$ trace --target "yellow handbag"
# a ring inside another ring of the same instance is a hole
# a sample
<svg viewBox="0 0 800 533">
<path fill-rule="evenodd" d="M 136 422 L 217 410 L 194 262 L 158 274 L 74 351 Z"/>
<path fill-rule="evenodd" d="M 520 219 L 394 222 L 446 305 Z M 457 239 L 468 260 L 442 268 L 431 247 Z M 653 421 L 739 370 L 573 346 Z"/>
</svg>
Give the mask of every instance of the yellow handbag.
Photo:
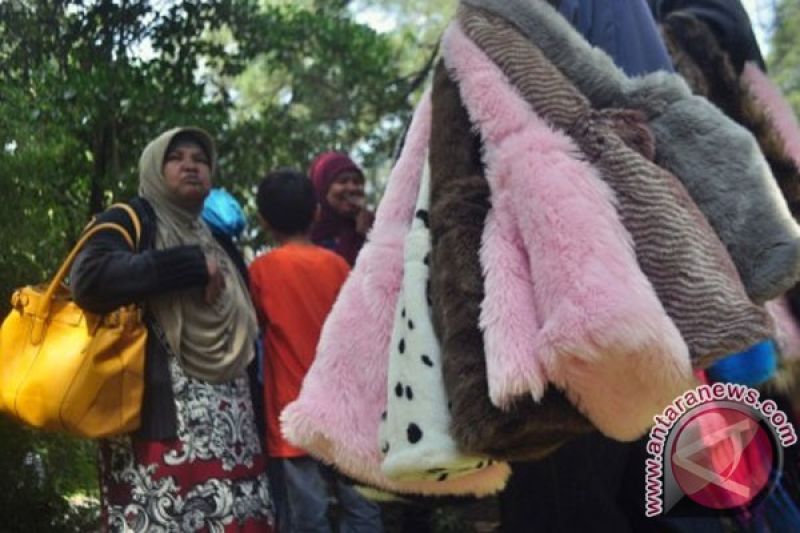
<svg viewBox="0 0 800 533">
<path fill-rule="evenodd" d="M 105 315 L 97 315 L 82 310 L 73 300 L 70 292 L 63 282 L 76 256 L 90 237 L 101 230 L 112 229 L 121 233 L 133 250 L 137 251 L 141 233 L 141 225 L 136 213 L 126 204 L 116 204 L 112 207 L 125 208 L 133 223 L 136 235 L 134 240 L 123 227 L 115 223 L 90 224 L 47 286 L 28 286 L 16 290 L 12 297 L 12 310 L 0 327 L 0 411 L 28 425 L 89 438 L 105 437 L 135 430 L 139 425 L 144 383 L 144 367 L 147 332 L 140 308 L 136 305 L 125 306 Z"/>
</svg>

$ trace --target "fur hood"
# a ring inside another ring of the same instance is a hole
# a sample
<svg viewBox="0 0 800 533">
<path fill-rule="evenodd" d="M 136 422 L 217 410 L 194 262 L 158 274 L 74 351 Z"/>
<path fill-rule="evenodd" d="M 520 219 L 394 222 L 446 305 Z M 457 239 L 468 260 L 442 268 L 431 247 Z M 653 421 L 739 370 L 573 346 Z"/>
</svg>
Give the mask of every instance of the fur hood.
<svg viewBox="0 0 800 533">
<path fill-rule="evenodd" d="M 570 399 L 603 433 L 620 440 L 636 439 L 652 424 L 652 417 L 693 383 L 687 348 L 638 265 L 630 236 L 618 218 L 613 194 L 567 136 L 555 131 L 533 112 L 494 64 L 471 42 L 454 22 L 443 37 L 443 58 L 458 82 L 463 102 L 483 138 L 486 175 L 490 186 L 492 208 L 484 230 L 481 262 L 486 274 L 486 291 L 481 318 L 486 344 L 486 359 L 490 396 L 495 404 L 506 408 L 516 396 L 526 393 L 540 399 L 549 380 L 565 391 Z M 508 262 L 527 265 L 509 285 L 499 286 L 494 277 L 508 277 Z M 486 253 L 491 241 L 505 242 L 508 251 L 499 255 Z M 530 342 L 523 342 L 512 328 L 516 324 L 525 329 Z M 521 305 L 511 311 L 510 299 Z"/>
<path fill-rule="evenodd" d="M 628 78 L 603 51 L 592 47 L 546 2 L 539 0 L 462 0 L 463 4 L 491 12 L 512 23 L 547 56 L 588 99 L 595 109 L 614 108 L 636 109 L 645 113 L 656 140 L 656 162 L 680 179 L 728 249 L 751 298 L 758 304 L 782 294 L 800 279 L 800 230 L 793 220 L 753 136 L 702 97 L 692 95 L 686 83 L 677 75 L 659 72 L 636 78 Z"/>
</svg>

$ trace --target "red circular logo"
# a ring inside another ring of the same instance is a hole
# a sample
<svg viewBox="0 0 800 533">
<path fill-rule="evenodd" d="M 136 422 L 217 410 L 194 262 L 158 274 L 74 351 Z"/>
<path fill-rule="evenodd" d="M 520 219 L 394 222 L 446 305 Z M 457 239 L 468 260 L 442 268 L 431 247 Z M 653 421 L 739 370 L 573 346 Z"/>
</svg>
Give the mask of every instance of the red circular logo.
<svg viewBox="0 0 800 533">
<path fill-rule="evenodd" d="M 769 482 L 774 465 L 774 456 L 770 438 L 766 431 L 754 417 L 735 409 L 716 407 L 698 413 L 683 426 L 673 444 L 671 452 L 673 475 L 681 490 L 696 503 L 713 509 L 727 509 L 746 505 L 759 495 Z"/>
</svg>

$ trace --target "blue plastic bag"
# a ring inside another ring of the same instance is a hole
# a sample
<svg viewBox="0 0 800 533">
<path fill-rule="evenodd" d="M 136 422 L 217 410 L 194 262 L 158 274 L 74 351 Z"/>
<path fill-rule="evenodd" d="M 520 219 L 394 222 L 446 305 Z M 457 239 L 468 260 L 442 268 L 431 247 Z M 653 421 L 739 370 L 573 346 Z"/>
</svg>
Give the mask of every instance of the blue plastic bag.
<svg viewBox="0 0 800 533">
<path fill-rule="evenodd" d="M 706 371 L 709 379 L 715 382 L 728 382 L 741 384 L 753 387 L 765 382 L 773 376 L 777 369 L 777 353 L 772 340 L 766 340 L 759 343 L 742 352 L 728 356 L 718 361 Z"/>
<path fill-rule="evenodd" d="M 212 231 L 225 235 L 232 238 L 236 237 L 244 230 L 246 223 L 245 215 L 241 207 L 235 198 L 223 188 L 213 188 L 205 200 L 202 215 L 203 220 L 211 227 Z"/>
</svg>

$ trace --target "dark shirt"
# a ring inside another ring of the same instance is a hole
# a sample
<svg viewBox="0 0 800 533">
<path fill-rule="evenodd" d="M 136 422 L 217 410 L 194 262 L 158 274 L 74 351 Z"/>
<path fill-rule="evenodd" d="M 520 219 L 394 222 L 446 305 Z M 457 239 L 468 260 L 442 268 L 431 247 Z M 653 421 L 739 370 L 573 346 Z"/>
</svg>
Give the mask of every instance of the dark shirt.
<svg viewBox="0 0 800 533">
<path fill-rule="evenodd" d="M 160 250 L 155 250 L 156 216 L 149 202 L 137 196 L 129 203 L 141 220 L 142 236 L 138 252 L 132 251 L 123 236 L 113 230 L 101 231 L 90 239 L 76 259 L 70 273 L 70 287 L 76 302 L 82 309 L 99 314 L 109 312 L 121 306 L 134 303 L 144 304 L 148 296 L 195 287 L 204 287 L 208 281 L 206 258 L 200 246 L 181 246 Z M 149 440 L 161 440 L 177 438 L 177 420 L 168 362 L 169 350 L 159 328 L 145 306 L 145 318 L 148 328 L 145 367 L 145 388 L 141 414 L 141 424 L 136 436 Z M 96 222 L 115 222 L 126 228 L 130 235 L 134 236 L 134 227 L 127 213 L 121 209 L 111 209 L 99 215 Z M 247 281 L 246 266 L 232 241 L 224 236 L 214 235 L 230 257 L 243 277 Z M 254 403 L 259 402 L 259 395 L 251 390 Z M 251 385 L 254 377 L 249 369 Z M 257 420 L 264 417 L 257 413 Z"/>
<path fill-rule="evenodd" d="M 605 51 L 628 76 L 641 75 L 658 70 L 673 72 L 672 63 L 645 0 L 561 0 L 558 10 L 589 43 Z"/>
</svg>

